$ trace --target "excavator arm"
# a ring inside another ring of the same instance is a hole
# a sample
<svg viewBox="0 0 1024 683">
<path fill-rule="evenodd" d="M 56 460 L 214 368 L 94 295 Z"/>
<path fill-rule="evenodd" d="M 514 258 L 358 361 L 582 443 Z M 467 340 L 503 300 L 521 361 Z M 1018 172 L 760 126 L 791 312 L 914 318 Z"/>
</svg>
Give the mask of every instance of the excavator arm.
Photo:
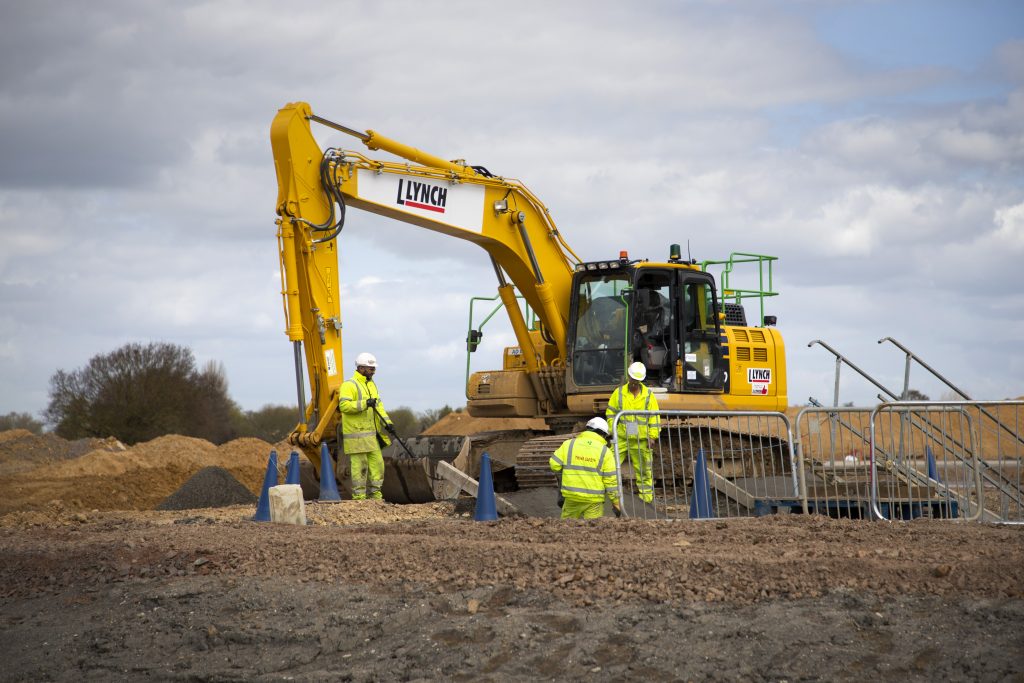
<svg viewBox="0 0 1024 683">
<path fill-rule="evenodd" d="M 347 209 L 353 207 L 478 244 L 490 255 L 498 282 L 498 289 L 524 357 L 528 377 L 540 404 L 553 411 L 565 405 L 564 389 L 557 389 L 566 357 L 566 331 L 574 265 L 580 261 L 563 239 L 543 203 L 518 181 L 495 176 L 481 167 L 448 161 L 382 136 L 374 131 L 359 132 L 314 115 L 307 103 L 291 103 L 280 110 L 271 125 L 271 139 L 279 190 L 276 206 L 286 333 L 294 345 L 300 407 L 305 403 L 301 372 L 303 344 L 311 398 L 292 441 L 313 447 L 337 426 L 336 393 L 342 381 L 342 322 L 339 297 L 338 238 L 344 226 Z M 384 151 L 406 159 L 406 163 L 374 160 L 358 152 L 330 148 L 323 152 L 311 132 L 312 121 L 358 138 L 368 149 Z M 540 319 L 542 340 L 539 347 L 528 329 L 516 299 L 517 289 Z"/>
</svg>

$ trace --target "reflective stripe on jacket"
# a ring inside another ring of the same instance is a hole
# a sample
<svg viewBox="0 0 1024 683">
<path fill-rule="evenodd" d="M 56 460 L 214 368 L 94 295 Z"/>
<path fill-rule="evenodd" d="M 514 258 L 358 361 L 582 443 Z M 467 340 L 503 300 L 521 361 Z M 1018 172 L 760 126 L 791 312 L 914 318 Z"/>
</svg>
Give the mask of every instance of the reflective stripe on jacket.
<svg viewBox="0 0 1024 683">
<path fill-rule="evenodd" d="M 613 502 L 618 502 L 618 496 L 615 457 L 609 454 L 609 450 L 606 440 L 594 432 L 584 431 L 579 435 L 564 442 L 549 459 L 549 466 L 553 471 L 561 473 L 561 493 L 568 500 L 592 502 L 602 502 L 606 495 Z"/>
<path fill-rule="evenodd" d="M 376 385 L 358 372 L 344 382 L 339 389 L 339 409 L 342 419 L 342 444 L 344 452 L 351 454 L 379 451 L 380 447 L 376 438 L 379 432 L 386 444 L 390 443 L 373 408 L 366 405 L 367 398 L 378 398 L 376 409 L 384 418 L 387 423 L 391 422 L 381 401 Z"/>
<path fill-rule="evenodd" d="M 658 402 L 652 391 L 646 386 L 642 384 L 640 394 L 634 397 L 626 384 L 612 392 L 606 411 L 606 418 L 610 425 L 615 417 L 621 411 L 651 411 L 655 413 L 659 410 Z M 650 416 L 636 415 L 623 416 L 619 421 L 617 431 L 620 442 L 625 439 L 635 442 L 641 439 L 657 439 L 660 434 L 660 416 L 656 414 Z M 627 435 L 627 426 L 630 422 L 637 425 L 637 435 Z"/>
</svg>

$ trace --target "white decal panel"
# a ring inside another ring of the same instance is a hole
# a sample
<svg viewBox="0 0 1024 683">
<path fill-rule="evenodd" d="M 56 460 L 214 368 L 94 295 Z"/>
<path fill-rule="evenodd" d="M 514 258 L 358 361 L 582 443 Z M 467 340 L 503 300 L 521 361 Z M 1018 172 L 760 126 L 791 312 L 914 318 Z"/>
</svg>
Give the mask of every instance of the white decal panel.
<svg viewBox="0 0 1024 683">
<path fill-rule="evenodd" d="M 747 368 L 748 382 L 753 383 L 763 383 L 770 384 L 772 380 L 772 372 L 771 368 Z"/>
<path fill-rule="evenodd" d="M 476 232 L 480 231 L 483 218 L 485 189 L 480 185 L 456 184 L 445 181 L 406 175 L 361 171 L 358 177 L 358 193 L 360 198 L 385 207 Z"/>
<path fill-rule="evenodd" d="M 751 385 L 751 391 L 752 395 L 768 395 L 768 388 L 772 381 L 772 372 L 771 368 L 747 368 L 748 381 Z"/>
<path fill-rule="evenodd" d="M 335 376 L 337 373 L 337 368 L 334 351 L 333 349 L 326 349 L 324 353 L 326 371 L 328 376 Z"/>
</svg>

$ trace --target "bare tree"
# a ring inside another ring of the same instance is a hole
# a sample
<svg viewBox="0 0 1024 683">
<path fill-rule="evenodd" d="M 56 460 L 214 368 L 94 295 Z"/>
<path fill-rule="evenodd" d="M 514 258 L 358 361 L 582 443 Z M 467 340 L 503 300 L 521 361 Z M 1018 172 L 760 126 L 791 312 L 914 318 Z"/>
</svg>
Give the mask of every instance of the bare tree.
<svg viewBox="0 0 1024 683">
<path fill-rule="evenodd" d="M 394 425 L 397 433 L 402 439 L 418 434 L 420 430 L 418 419 L 413 410 L 405 406 L 401 406 L 387 411 Z"/>
<path fill-rule="evenodd" d="M 194 383 L 196 395 L 196 404 L 192 412 L 194 417 L 194 432 L 215 443 L 223 443 L 237 436 L 234 426 L 234 415 L 240 412 L 236 404 L 228 398 L 228 384 L 225 366 L 220 362 L 211 360 L 204 366 L 203 370 L 194 377 Z"/>
<path fill-rule="evenodd" d="M 298 411 L 295 406 L 275 405 L 266 405 L 256 411 L 239 411 L 234 419 L 235 430 L 239 436 L 258 438 L 273 444 L 285 439 L 295 428 L 299 421 Z"/>
<path fill-rule="evenodd" d="M 70 372 L 59 370 L 50 379 L 50 402 L 44 414 L 58 435 L 69 438 L 114 436 L 126 443 L 136 443 L 167 434 L 179 434 L 199 437 L 220 443 L 232 436 L 231 411 L 236 409 L 227 394 L 227 383 L 221 366 L 208 364 L 202 372 L 197 371 L 191 349 L 171 344 L 154 342 L 147 345 L 128 344 L 110 353 L 94 356 L 84 368 Z"/>
<path fill-rule="evenodd" d="M 30 413 L 23 413 L 11 412 L 6 415 L 0 417 L 0 431 L 4 431 L 18 429 L 24 429 L 36 434 L 41 434 L 44 423 L 36 419 Z"/>
<path fill-rule="evenodd" d="M 446 405 L 439 409 L 427 409 L 419 414 L 419 426 L 421 432 L 427 429 L 444 417 L 454 411 L 450 406 Z"/>
</svg>

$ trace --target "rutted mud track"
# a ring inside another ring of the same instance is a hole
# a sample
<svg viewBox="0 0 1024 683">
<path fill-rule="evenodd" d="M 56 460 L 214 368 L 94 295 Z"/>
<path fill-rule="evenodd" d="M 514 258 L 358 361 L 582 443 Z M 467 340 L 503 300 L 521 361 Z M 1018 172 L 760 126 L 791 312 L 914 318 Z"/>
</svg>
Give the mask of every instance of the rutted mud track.
<svg viewBox="0 0 1024 683">
<path fill-rule="evenodd" d="M 1024 536 L 1022 529 L 926 521 L 897 525 L 788 516 L 724 522 L 664 523 L 608 520 L 587 524 L 532 518 L 480 523 L 452 515 L 445 505 L 411 506 L 347 502 L 309 512 L 321 523 L 303 528 L 247 522 L 248 507 L 176 513 L 22 513 L 0 518 L 0 621 L 4 627 L 4 680 L 50 679 L 315 680 L 700 679 L 940 679 L 1022 680 L 1024 664 Z"/>
</svg>

